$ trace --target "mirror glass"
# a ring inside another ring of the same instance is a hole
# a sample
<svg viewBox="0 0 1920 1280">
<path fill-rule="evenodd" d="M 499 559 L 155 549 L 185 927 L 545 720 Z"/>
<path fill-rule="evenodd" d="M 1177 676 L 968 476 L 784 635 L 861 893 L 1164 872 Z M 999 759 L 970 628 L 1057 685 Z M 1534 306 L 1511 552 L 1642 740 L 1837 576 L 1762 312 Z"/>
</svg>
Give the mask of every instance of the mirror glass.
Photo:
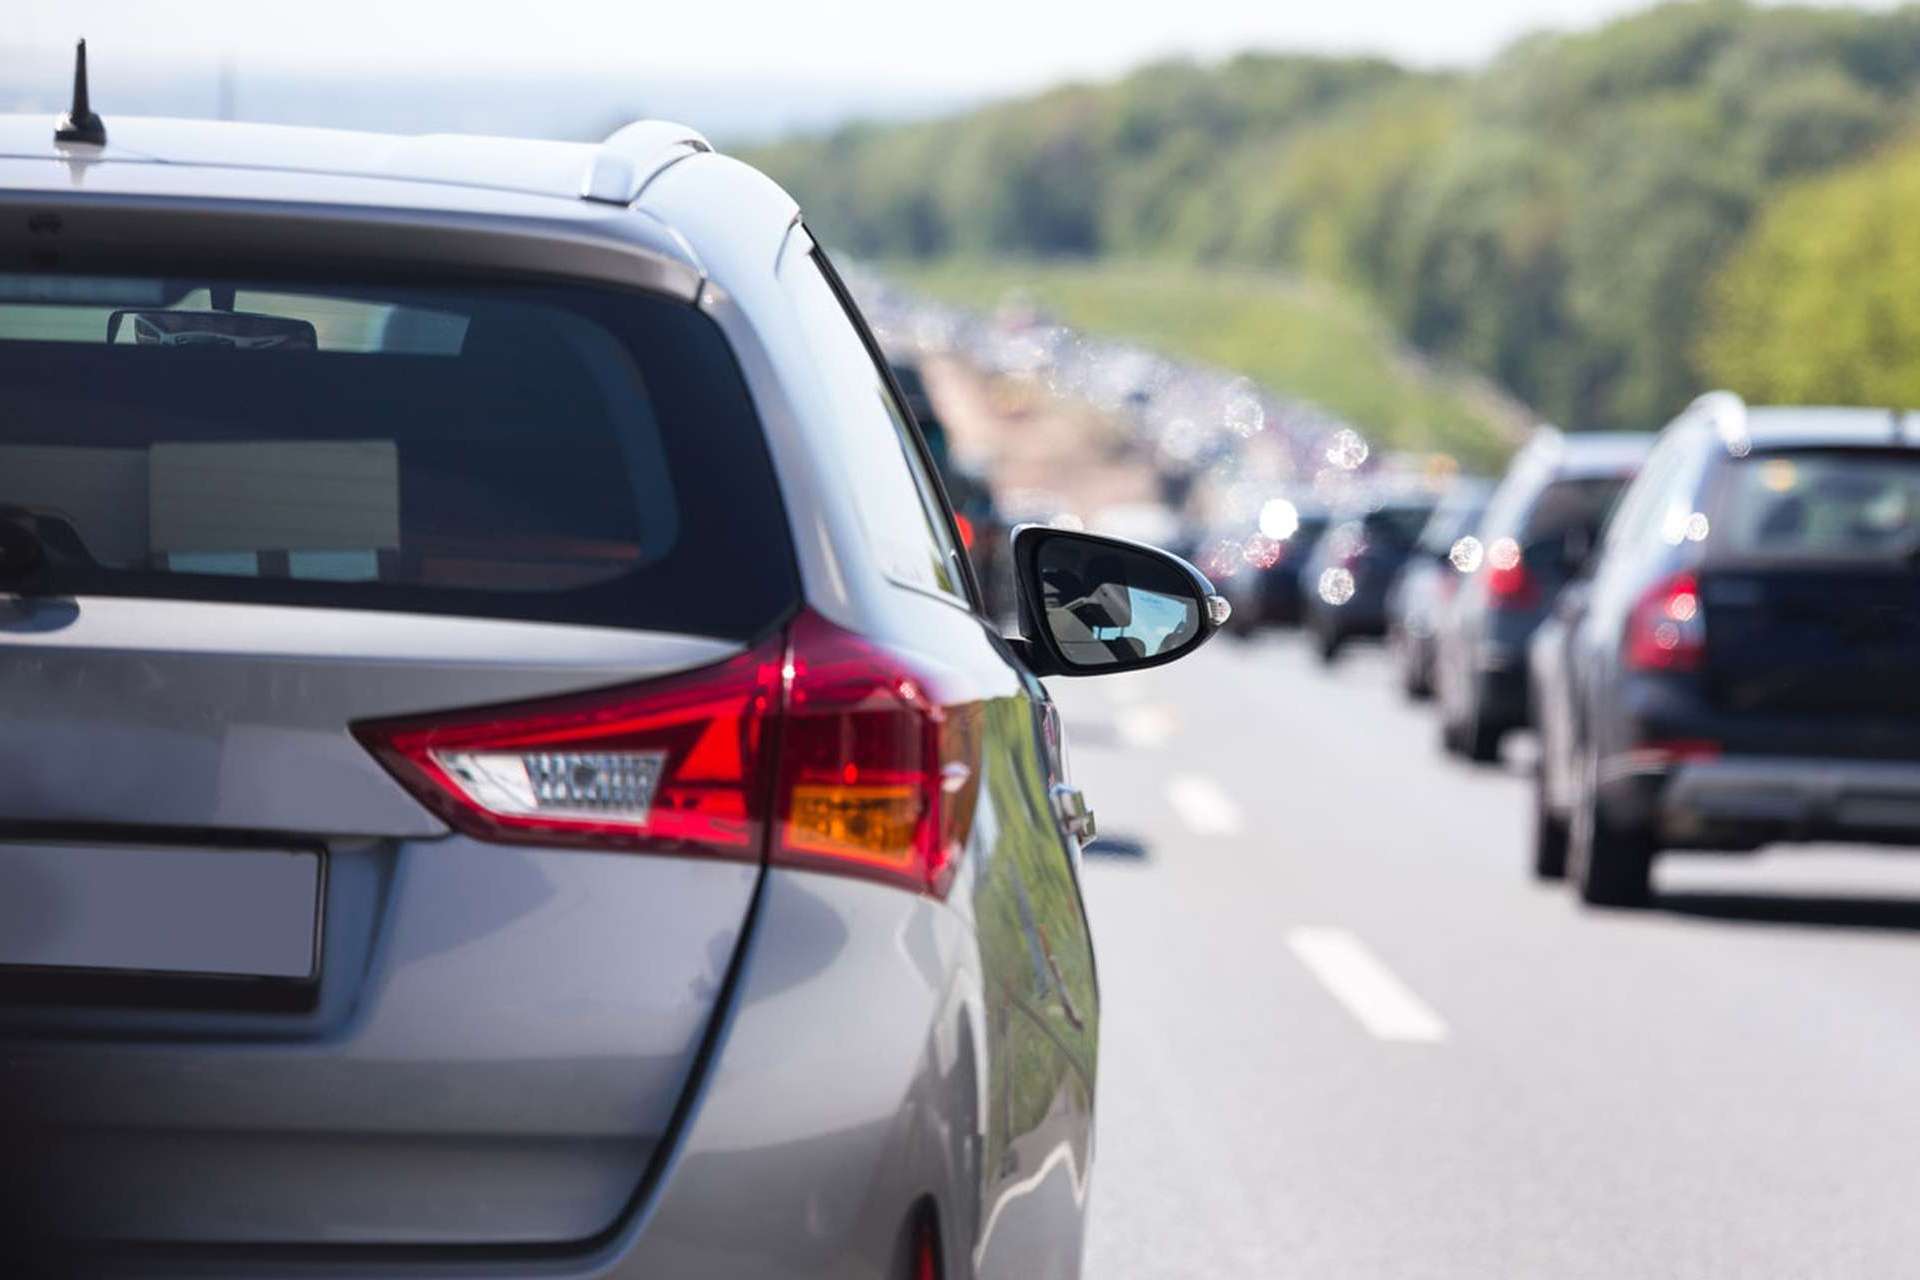
<svg viewBox="0 0 1920 1280">
<path fill-rule="evenodd" d="M 1191 580 L 1171 563 L 1156 556 L 1127 548 L 1063 536 L 1047 538 L 1035 551 L 1046 627 L 1066 660 L 1077 667 L 1099 667 L 1167 655 L 1189 646 L 1200 633 L 1202 603 Z"/>
<path fill-rule="evenodd" d="M 121 341 L 123 329 L 131 334 L 131 340 L 138 345 L 218 347 L 248 349 L 317 350 L 316 330 L 312 323 L 303 319 L 229 311 L 120 310 L 110 314 L 106 339 L 111 343 Z"/>
</svg>

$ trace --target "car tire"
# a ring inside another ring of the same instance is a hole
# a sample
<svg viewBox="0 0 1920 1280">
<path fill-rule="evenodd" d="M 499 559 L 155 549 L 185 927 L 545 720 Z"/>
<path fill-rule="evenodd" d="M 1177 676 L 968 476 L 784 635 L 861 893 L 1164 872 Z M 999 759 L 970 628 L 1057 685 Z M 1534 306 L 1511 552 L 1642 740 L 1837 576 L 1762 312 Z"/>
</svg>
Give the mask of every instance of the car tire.
<svg viewBox="0 0 1920 1280">
<path fill-rule="evenodd" d="M 1548 881 L 1562 880 L 1566 875 L 1570 834 L 1568 819 L 1553 814 L 1548 802 L 1543 764 L 1536 770 L 1534 782 L 1533 869 L 1536 879 Z"/>
<path fill-rule="evenodd" d="M 1315 630 L 1315 652 L 1323 665 L 1331 665 L 1336 662 L 1344 645 L 1344 637 L 1337 629 L 1324 628 Z"/>
<path fill-rule="evenodd" d="M 1463 749 L 1466 756 L 1475 763 L 1484 764 L 1498 763 L 1501 759 L 1500 748 L 1504 733 L 1496 727 L 1486 725 L 1476 714 L 1466 727 L 1463 737 Z"/>
<path fill-rule="evenodd" d="M 1609 819 L 1597 795 L 1594 766 L 1590 763 L 1582 772 L 1581 794 L 1577 802 L 1569 839 L 1568 870 L 1579 898 L 1591 907 L 1631 908 L 1645 906 L 1651 897 L 1651 871 L 1657 848 L 1649 831 Z"/>
<path fill-rule="evenodd" d="M 1430 671 L 1422 669 L 1413 641 L 1407 637 L 1403 631 L 1397 630 L 1392 633 L 1390 644 L 1399 659 L 1403 692 L 1409 701 L 1423 702 L 1432 700 L 1435 692 Z"/>
</svg>

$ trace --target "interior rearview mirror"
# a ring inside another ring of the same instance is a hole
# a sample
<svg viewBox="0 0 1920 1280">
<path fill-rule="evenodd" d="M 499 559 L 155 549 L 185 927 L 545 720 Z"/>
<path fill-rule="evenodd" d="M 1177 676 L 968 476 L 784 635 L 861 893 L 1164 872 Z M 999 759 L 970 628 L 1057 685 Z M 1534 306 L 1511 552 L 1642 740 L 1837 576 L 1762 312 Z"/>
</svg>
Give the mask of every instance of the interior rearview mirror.
<svg viewBox="0 0 1920 1280">
<path fill-rule="evenodd" d="M 1014 565 L 1019 588 L 1020 631 L 1028 662 L 1037 674 L 1090 675 L 1140 669 L 1172 661 L 1196 649 L 1226 621 L 1231 608 L 1199 570 L 1174 555 L 1140 543 L 1028 523 L 1013 530 Z"/>
<path fill-rule="evenodd" d="M 317 350 L 317 334 L 312 322 L 301 319 L 233 311 L 115 310 L 108 319 L 107 342 L 119 342 L 122 329 L 129 326 L 134 344 L 157 346 L 209 346 L 246 349 Z"/>
</svg>

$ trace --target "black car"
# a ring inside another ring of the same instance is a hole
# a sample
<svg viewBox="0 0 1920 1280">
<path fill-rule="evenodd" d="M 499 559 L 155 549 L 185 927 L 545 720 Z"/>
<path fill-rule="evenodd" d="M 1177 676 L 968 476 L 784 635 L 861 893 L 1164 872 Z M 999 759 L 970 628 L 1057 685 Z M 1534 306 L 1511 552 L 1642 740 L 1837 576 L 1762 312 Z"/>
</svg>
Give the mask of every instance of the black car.
<svg viewBox="0 0 1920 1280">
<path fill-rule="evenodd" d="M 1433 669 L 1445 748 L 1480 762 L 1494 761 L 1505 733 L 1528 724 L 1527 644 L 1559 593 L 1590 553 L 1608 509 L 1639 467 L 1655 437 L 1648 433 L 1567 433 L 1545 427 L 1518 453 L 1490 500 L 1475 544 L 1461 560 L 1469 573 L 1438 620 Z"/>
<path fill-rule="evenodd" d="M 1775 841 L 1840 840 L 1920 845 L 1920 449 L 1920 425 L 1911 416 L 1873 409 L 1748 408 L 1734 395 L 1704 396 L 1668 428 L 1611 522 L 1582 614 L 1569 643 L 1571 734 L 1554 748 L 1568 755 L 1546 777 L 1566 780 L 1544 796 L 1548 813 L 1566 824 L 1569 874 L 1590 904 L 1634 905 L 1647 899 L 1654 856 L 1663 849 L 1747 851 Z"/>
<path fill-rule="evenodd" d="M 1209 547 L 1229 542 L 1242 547 L 1241 562 L 1232 575 L 1215 577 L 1234 610 L 1228 629 L 1244 635 L 1269 627 L 1296 627 L 1303 621 L 1302 573 L 1329 524 L 1329 514 L 1322 508 L 1281 499 L 1263 509 L 1259 532 L 1238 541 L 1229 537 L 1209 541 Z"/>
<path fill-rule="evenodd" d="M 1382 499 L 1362 509 L 1347 511 L 1334 519 L 1304 567 L 1300 583 L 1305 625 L 1322 660 L 1332 662 L 1351 638 L 1385 636 L 1387 628 L 1386 600 L 1389 588 L 1413 551 L 1421 531 L 1435 511 L 1435 498 L 1428 493 Z"/>
<path fill-rule="evenodd" d="M 1462 539 L 1475 535 L 1492 489 L 1491 483 L 1481 478 L 1465 476 L 1448 487 L 1387 596 L 1388 642 L 1399 667 L 1402 686 L 1408 697 L 1419 701 L 1431 697 L 1434 638 L 1440 614 L 1462 581 L 1461 565 L 1472 550 L 1460 546 Z"/>
</svg>

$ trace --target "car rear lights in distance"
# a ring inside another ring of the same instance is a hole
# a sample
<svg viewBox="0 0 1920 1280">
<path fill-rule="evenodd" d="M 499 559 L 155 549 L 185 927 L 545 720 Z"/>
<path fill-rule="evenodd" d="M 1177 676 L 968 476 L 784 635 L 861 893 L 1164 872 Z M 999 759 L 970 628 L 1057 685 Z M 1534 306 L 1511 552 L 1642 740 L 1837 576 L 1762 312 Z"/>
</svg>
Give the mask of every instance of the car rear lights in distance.
<svg viewBox="0 0 1920 1280">
<path fill-rule="evenodd" d="M 1628 617 L 1623 644 L 1624 664 L 1633 670 L 1687 672 L 1698 670 L 1705 650 L 1705 618 L 1696 578 L 1690 573 L 1678 573 L 1659 582 L 1639 599 Z"/>
<path fill-rule="evenodd" d="M 399 780 L 455 829 L 484 840 L 752 859 L 863 876 L 938 895 L 945 893 L 970 826 L 978 789 L 980 708 L 941 697 L 954 678 L 810 614 L 801 614 L 784 635 L 717 666 L 644 683 L 519 706 L 365 723 L 353 731 Z"/>
<path fill-rule="evenodd" d="M 1486 588 L 1492 608 L 1529 608 L 1538 605 L 1540 596 L 1537 584 L 1528 570 L 1518 543 L 1511 536 L 1497 539 L 1487 547 L 1484 560 Z"/>
</svg>

